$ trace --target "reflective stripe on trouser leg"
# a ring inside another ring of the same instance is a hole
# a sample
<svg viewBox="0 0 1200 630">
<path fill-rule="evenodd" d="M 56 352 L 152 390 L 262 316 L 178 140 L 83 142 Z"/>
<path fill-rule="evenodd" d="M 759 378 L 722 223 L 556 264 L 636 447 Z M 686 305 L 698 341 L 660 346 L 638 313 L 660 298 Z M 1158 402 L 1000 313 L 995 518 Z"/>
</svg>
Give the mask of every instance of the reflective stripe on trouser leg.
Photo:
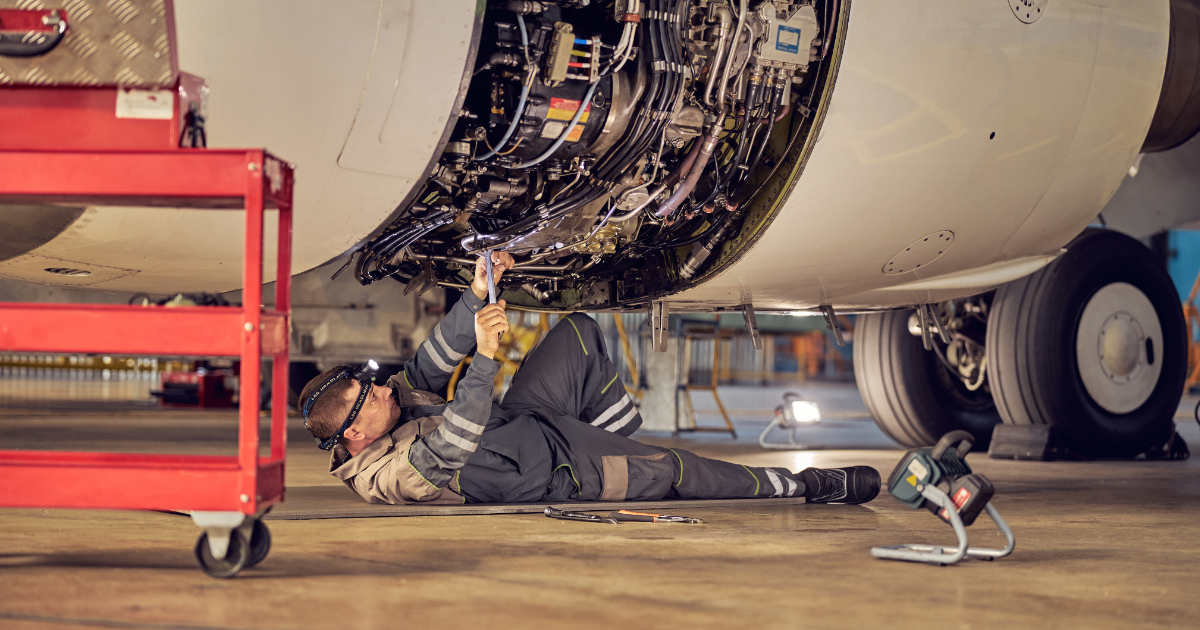
<svg viewBox="0 0 1200 630">
<path fill-rule="evenodd" d="M 774 497 L 793 497 L 799 485 L 796 482 L 787 476 L 782 475 L 774 469 L 770 468 L 765 468 L 764 470 L 769 481 L 775 492 L 769 496 Z"/>
</svg>

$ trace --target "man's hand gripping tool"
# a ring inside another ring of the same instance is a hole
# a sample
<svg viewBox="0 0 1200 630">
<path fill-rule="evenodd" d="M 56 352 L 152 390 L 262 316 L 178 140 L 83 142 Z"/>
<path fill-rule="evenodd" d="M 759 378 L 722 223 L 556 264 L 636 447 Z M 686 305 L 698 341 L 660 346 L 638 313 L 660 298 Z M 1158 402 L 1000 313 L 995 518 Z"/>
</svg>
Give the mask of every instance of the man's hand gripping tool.
<svg viewBox="0 0 1200 630">
<path fill-rule="evenodd" d="M 497 304 L 497 293 L 494 274 L 493 250 L 487 250 L 484 252 L 485 260 L 486 272 L 489 300 L 489 304 Z"/>
<path fill-rule="evenodd" d="M 966 557 L 988 560 L 1008 556 L 1015 547 L 1014 535 L 991 502 L 995 489 L 985 476 L 974 473 L 964 459 L 974 444 L 973 435 L 965 431 L 953 431 L 943 436 L 933 448 L 910 450 L 891 474 L 888 484 L 889 490 L 896 499 L 913 509 L 926 508 L 951 525 L 958 537 L 959 547 L 906 544 L 872 548 L 870 553 L 875 557 L 946 565 L 955 563 Z M 1002 549 L 969 548 L 966 530 L 984 510 L 1006 537 L 1007 545 Z"/>
</svg>

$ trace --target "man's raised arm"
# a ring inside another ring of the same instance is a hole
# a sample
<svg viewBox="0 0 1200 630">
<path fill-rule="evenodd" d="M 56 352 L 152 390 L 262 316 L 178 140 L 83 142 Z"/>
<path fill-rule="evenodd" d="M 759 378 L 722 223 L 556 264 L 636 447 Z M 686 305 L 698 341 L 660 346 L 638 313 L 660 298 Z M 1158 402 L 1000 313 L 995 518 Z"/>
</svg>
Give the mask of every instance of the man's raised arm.
<svg viewBox="0 0 1200 630">
<path fill-rule="evenodd" d="M 456 387 L 454 400 L 441 411 L 443 421 L 438 429 L 417 439 L 409 450 L 408 464 L 433 488 L 443 488 L 450 482 L 455 471 L 461 468 L 476 449 L 490 417 L 494 379 L 500 364 L 494 360 L 500 336 L 508 330 L 507 317 L 504 312 L 504 301 L 497 304 L 489 305 L 480 310 L 475 319 L 474 329 L 479 347 L 470 366 Z"/>
<path fill-rule="evenodd" d="M 456 366 L 476 347 L 475 316 L 486 304 L 488 289 L 484 261 L 481 257 L 477 262 L 474 279 L 469 290 L 464 291 L 461 298 L 418 348 L 416 356 L 405 364 L 403 376 L 411 388 L 438 393 L 448 382 Z M 505 270 L 512 268 L 514 261 L 510 254 L 493 254 L 495 261 L 495 275 L 497 282 Z"/>
</svg>

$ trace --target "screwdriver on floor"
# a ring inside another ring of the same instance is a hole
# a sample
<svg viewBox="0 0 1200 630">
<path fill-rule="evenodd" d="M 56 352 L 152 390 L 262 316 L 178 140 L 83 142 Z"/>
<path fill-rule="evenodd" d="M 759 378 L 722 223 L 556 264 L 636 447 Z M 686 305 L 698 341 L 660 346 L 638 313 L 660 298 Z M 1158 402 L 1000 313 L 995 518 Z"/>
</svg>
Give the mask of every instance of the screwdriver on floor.
<svg viewBox="0 0 1200 630">
<path fill-rule="evenodd" d="M 607 517 L 618 521 L 637 522 L 702 524 L 704 521 L 697 518 L 670 515 L 635 512 L 626 510 L 611 512 Z"/>
</svg>

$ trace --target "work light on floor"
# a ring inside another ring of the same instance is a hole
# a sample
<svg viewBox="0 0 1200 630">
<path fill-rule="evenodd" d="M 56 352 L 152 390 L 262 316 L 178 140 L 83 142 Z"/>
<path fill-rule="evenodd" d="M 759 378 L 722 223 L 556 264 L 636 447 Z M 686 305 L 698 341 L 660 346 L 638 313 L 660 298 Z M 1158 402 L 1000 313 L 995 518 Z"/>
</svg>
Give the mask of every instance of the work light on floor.
<svg viewBox="0 0 1200 630">
<path fill-rule="evenodd" d="M 780 406 L 776 407 L 774 417 L 760 436 L 759 442 L 762 447 L 773 449 L 802 449 L 806 447 L 796 441 L 796 431 L 802 427 L 814 426 L 820 422 L 821 418 L 819 407 L 816 402 L 803 399 L 797 392 L 788 392 L 783 395 L 784 401 Z M 782 429 L 789 429 L 789 439 L 787 443 L 767 442 L 768 435 L 777 428 Z"/>
</svg>

